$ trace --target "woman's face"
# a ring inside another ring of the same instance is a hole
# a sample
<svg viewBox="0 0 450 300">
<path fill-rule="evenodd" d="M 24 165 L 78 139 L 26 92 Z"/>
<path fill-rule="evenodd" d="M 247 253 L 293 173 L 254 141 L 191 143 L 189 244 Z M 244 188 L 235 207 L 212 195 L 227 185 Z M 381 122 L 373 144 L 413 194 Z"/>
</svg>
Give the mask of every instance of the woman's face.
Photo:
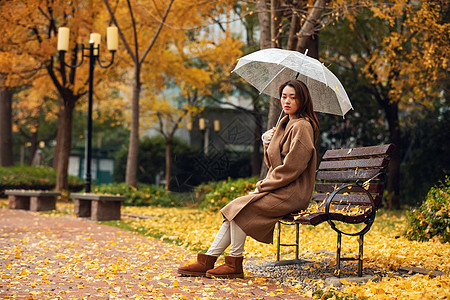
<svg viewBox="0 0 450 300">
<path fill-rule="evenodd" d="M 281 105 L 284 112 L 288 115 L 290 119 L 295 116 L 299 108 L 299 101 L 296 96 L 295 89 L 292 87 L 288 85 L 282 90 L 281 101 Z"/>
</svg>

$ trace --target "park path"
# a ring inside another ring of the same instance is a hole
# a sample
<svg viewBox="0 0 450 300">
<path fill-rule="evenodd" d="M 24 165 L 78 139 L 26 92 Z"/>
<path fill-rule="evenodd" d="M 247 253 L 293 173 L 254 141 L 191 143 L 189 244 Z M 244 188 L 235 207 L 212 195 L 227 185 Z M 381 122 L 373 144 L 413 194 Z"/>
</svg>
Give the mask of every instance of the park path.
<svg viewBox="0 0 450 300">
<path fill-rule="evenodd" d="M 52 215 L 21 210 L 11 210 L 3 208 L 0 212 L 0 298 L 9 299 L 196 299 L 309 299 L 301 297 L 287 287 L 281 286 L 269 279 L 256 277 L 248 273 L 244 279 L 218 280 L 204 278 L 180 277 L 176 272 L 177 267 L 186 261 L 193 261 L 196 255 L 177 246 L 131 232 L 66 215 Z"/>
</svg>

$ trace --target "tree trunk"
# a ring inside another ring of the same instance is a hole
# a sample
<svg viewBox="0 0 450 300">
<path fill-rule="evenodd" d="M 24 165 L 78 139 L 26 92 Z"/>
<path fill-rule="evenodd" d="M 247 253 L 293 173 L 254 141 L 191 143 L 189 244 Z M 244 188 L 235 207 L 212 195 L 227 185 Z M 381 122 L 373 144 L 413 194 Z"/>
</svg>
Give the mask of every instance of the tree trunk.
<svg viewBox="0 0 450 300">
<path fill-rule="evenodd" d="M 258 16 L 260 32 L 260 49 L 264 49 L 272 47 L 271 46 L 270 26 L 270 22 L 269 17 L 267 10 L 266 0 L 260 0 L 257 2 Z"/>
<path fill-rule="evenodd" d="M 253 114 L 255 127 L 254 130 L 254 137 L 252 157 L 252 176 L 256 176 L 260 175 L 262 164 L 263 163 L 260 152 L 261 144 L 261 139 L 263 123 L 262 116 L 257 106 L 255 104 L 254 107 L 254 112 Z"/>
<path fill-rule="evenodd" d="M 8 88 L 0 88 L 0 166 L 11 166 L 14 164 L 13 153 L 12 124 L 12 91 Z"/>
<path fill-rule="evenodd" d="M 303 51 L 304 54 L 307 48 L 308 50 L 308 51 L 307 55 L 316 59 L 319 59 L 319 37 L 318 33 L 314 33 L 314 34 L 310 36 L 307 38 L 306 47 Z"/>
<path fill-rule="evenodd" d="M 140 79 L 140 67 L 137 63 L 135 67 L 134 81 L 131 110 L 131 119 L 130 138 L 128 155 L 127 160 L 126 173 L 125 180 L 127 184 L 132 186 L 136 186 L 137 182 L 138 153 L 139 147 L 139 105 L 141 84 Z"/>
<path fill-rule="evenodd" d="M 326 0 L 317 0 L 314 5 L 306 20 L 303 24 L 299 32 L 296 44 L 296 51 L 305 52 L 306 47 L 311 47 L 312 53 L 308 52 L 309 56 L 317 58 L 318 56 L 318 37 L 312 40 L 315 34 L 317 35 L 314 27 L 319 23 L 323 9 L 326 5 Z M 272 43 L 272 47 L 281 46 L 277 41 L 280 22 L 281 22 L 281 17 L 279 4 L 279 0 L 271 0 L 271 11 L 276 14 L 272 16 L 272 24 L 271 28 L 272 38 L 271 36 Z M 281 112 L 281 105 L 279 99 L 273 98 L 270 101 L 269 110 L 268 123 L 267 130 L 275 126 Z M 294 42 L 292 42 L 294 31 L 290 30 L 288 39 L 289 47 L 293 47 Z M 261 178 L 265 177 L 267 170 L 265 164 L 262 168 L 260 176 Z M 291 25 L 295 20 L 291 19 Z M 295 14 L 293 16 L 294 19 Z"/>
<path fill-rule="evenodd" d="M 298 1 L 294 7 L 292 8 L 292 12 L 289 31 L 287 46 L 287 50 L 295 50 L 296 48 L 297 42 L 298 40 L 297 33 L 300 29 L 300 11 L 303 5 L 303 1 Z"/>
<path fill-rule="evenodd" d="M 57 167 L 56 190 L 68 190 L 68 168 L 70 152 L 71 148 L 72 130 L 72 117 L 74 106 L 75 100 L 69 101 L 66 100 L 60 115 L 61 122 L 59 123 L 61 127 L 57 129 L 62 132 L 57 134 L 61 140 L 57 141 L 60 142 L 59 149 Z"/>
<path fill-rule="evenodd" d="M 38 148 L 38 132 L 36 127 L 36 131 L 32 132 L 31 131 L 30 144 L 31 144 L 30 149 L 29 165 L 32 165 L 33 160 L 35 155 Z"/>
<path fill-rule="evenodd" d="M 260 48 L 264 49 L 272 47 L 276 47 L 281 48 L 280 40 L 277 39 L 279 26 L 281 23 L 281 16 L 278 10 L 280 5 L 280 0 L 271 0 L 270 10 L 271 14 L 270 21 L 267 17 L 266 8 L 266 2 L 261 0 L 262 1 L 258 1 L 258 10 L 259 12 L 258 17 L 260 25 Z M 271 98 L 269 105 L 269 111 L 267 129 L 272 128 L 275 124 L 278 117 L 277 114 L 279 114 L 281 110 L 281 105 L 279 104 L 279 100 L 275 98 Z M 264 178 L 266 176 L 268 169 L 264 162 L 262 160 L 260 171 L 260 178 Z"/>
<path fill-rule="evenodd" d="M 57 131 L 56 142 L 54 150 L 54 154 L 52 164 L 53 169 L 57 170 L 58 168 L 58 163 L 59 159 L 58 159 L 60 151 L 60 146 L 62 143 L 62 136 L 63 130 L 62 132 L 63 124 L 63 119 L 62 117 L 64 109 L 63 101 L 60 98 L 58 101 L 58 124 Z"/>
<path fill-rule="evenodd" d="M 392 155 L 389 165 L 389 170 L 387 186 L 388 195 L 387 199 L 388 209 L 399 209 L 401 204 L 400 191 L 400 184 L 399 186 L 400 179 L 401 157 L 402 152 L 401 135 L 399 122 L 398 109 L 398 102 L 391 103 L 391 102 L 383 106 L 386 116 L 388 122 L 390 137 L 390 141 L 396 145 L 396 149 Z"/>
<path fill-rule="evenodd" d="M 271 0 L 271 46 L 274 48 L 282 48 L 281 39 L 281 35 L 280 30 L 282 25 L 281 20 L 282 14 L 280 9 L 281 5 L 280 4 L 280 0 Z"/>
<path fill-rule="evenodd" d="M 278 30 L 281 23 L 281 13 L 279 12 L 280 6 L 280 0 L 271 0 L 271 22 L 264 23 L 264 26 L 270 26 L 270 30 L 268 29 L 264 31 L 265 34 L 271 34 L 267 37 L 262 35 L 263 34 L 263 30 L 261 30 L 261 40 L 269 40 L 271 44 L 264 44 L 265 47 L 276 47 L 281 48 L 281 44 L 279 44 L 278 35 Z M 270 100 L 269 110 L 268 123 L 267 129 L 271 128 L 275 125 L 281 110 L 281 106 L 278 99 L 272 97 Z"/>
<path fill-rule="evenodd" d="M 319 22 L 322 14 L 322 12 L 326 5 L 326 0 L 317 0 L 303 25 L 298 34 L 299 39 L 297 43 L 296 50 L 304 53 L 305 49 L 307 49 L 309 41 L 316 33 L 316 26 Z"/>
<path fill-rule="evenodd" d="M 165 188 L 167 191 L 170 190 L 171 167 L 171 161 L 172 163 L 171 154 L 171 148 L 173 140 L 171 137 L 170 139 L 166 139 L 165 144 Z"/>
</svg>

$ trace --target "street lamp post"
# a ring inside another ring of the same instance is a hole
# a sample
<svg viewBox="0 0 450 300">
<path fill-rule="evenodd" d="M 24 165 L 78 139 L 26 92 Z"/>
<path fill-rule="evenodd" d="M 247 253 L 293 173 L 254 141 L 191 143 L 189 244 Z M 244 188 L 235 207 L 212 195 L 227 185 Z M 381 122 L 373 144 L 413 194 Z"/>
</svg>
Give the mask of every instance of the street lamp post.
<svg viewBox="0 0 450 300">
<path fill-rule="evenodd" d="M 85 57 L 89 57 L 89 76 L 88 80 L 89 84 L 88 103 L 87 137 L 85 152 L 86 172 L 85 192 L 88 193 L 91 191 L 91 177 L 92 137 L 92 120 L 93 86 L 94 69 L 97 61 L 101 68 L 107 68 L 111 66 L 114 60 L 114 55 L 118 48 L 118 34 L 117 27 L 112 26 L 107 28 L 107 46 L 112 55 L 111 60 L 107 65 L 102 65 L 100 58 L 100 49 L 101 35 L 97 33 L 91 33 L 89 43 L 89 47 L 85 48 L 84 44 L 81 44 L 81 53 L 82 51 L 81 61 L 75 65 L 70 65 L 65 62 L 64 57 L 69 48 L 69 28 L 65 27 L 60 27 L 58 31 L 58 44 L 57 48 L 62 58 L 62 60 L 67 67 L 74 68 L 81 66 Z M 86 49 L 89 54 L 84 54 Z"/>
<path fill-rule="evenodd" d="M 199 129 L 202 131 L 203 135 L 203 150 L 205 155 L 208 155 L 209 151 L 210 135 L 210 124 L 208 119 L 200 118 L 199 121 Z M 221 131 L 220 130 L 220 121 L 218 120 L 214 120 L 213 124 L 213 128 L 215 132 Z"/>
</svg>

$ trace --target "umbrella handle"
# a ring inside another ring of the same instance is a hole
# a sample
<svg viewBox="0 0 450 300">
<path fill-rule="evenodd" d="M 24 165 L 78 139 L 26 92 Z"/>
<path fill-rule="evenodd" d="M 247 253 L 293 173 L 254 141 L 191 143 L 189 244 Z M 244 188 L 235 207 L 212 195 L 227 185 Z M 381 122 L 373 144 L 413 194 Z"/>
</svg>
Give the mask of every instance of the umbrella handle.
<svg viewBox="0 0 450 300">
<path fill-rule="evenodd" d="M 282 110 L 279 117 L 277 122 L 274 128 L 278 128 L 277 127 L 283 114 L 283 110 Z M 265 144 L 269 144 L 271 142 L 269 141 L 268 141 L 264 138 L 264 134 L 262 134 L 261 139 Z"/>
<path fill-rule="evenodd" d="M 284 112 L 282 109 L 281 112 L 277 122 L 275 126 L 275 128 L 277 128 L 281 118 Z"/>
<path fill-rule="evenodd" d="M 263 142 L 263 143 L 268 144 L 271 142 L 269 141 L 268 141 L 264 138 L 264 134 L 262 134 L 261 139 Z"/>
</svg>

